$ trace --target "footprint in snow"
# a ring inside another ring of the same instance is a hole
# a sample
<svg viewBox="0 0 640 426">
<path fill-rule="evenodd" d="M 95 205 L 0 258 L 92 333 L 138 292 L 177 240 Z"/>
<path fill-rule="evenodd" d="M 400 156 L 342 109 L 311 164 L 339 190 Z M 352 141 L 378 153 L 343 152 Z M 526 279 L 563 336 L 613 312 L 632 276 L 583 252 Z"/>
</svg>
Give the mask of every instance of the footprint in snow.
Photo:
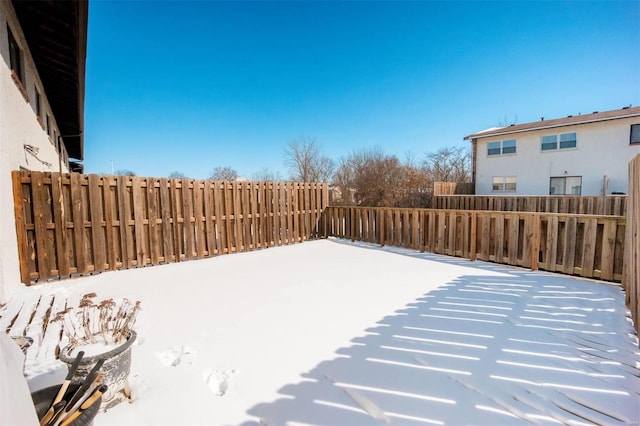
<svg viewBox="0 0 640 426">
<path fill-rule="evenodd" d="M 232 370 L 216 371 L 206 370 L 204 373 L 204 381 L 207 385 L 213 392 L 217 396 L 224 396 L 229 388 L 230 381 L 231 377 L 237 373 L 237 370 L 233 369 Z"/>
<path fill-rule="evenodd" d="M 190 355 L 195 355 L 196 351 L 186 346 L 182 346 L 180 347 L 171 347 L 166 350 L 156 354 L 159 359 L 163 365 L 167 367 L 172 366 L 176 366 L 180 364 L 185 356 Z"/>
</svg>

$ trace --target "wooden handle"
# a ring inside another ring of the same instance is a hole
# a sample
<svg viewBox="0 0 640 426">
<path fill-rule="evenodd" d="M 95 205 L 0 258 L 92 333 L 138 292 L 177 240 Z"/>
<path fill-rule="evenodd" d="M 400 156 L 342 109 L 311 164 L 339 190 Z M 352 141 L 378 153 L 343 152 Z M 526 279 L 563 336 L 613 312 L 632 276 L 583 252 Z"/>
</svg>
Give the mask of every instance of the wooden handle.
<svg viewBox="0 0 640 426">
<path fill-rule="evenodd" d="M 84 355 L 84 351 L 80 351 L 77 355 L 72 365 L 69 369 L 66 377 L 57 394 L 52 403 L 52 407 L 56 404 L 61 401 L 64 396 L 73 377 Z"/>
<path fill-rule="evenodd" d="M 107 385 L 101 385 L 81 406 L 80 408 L 68 416 L 59 426 L 68 426 L 85 411 L 89 409 L 101 396 L 107 389 Z"/>
</svg>

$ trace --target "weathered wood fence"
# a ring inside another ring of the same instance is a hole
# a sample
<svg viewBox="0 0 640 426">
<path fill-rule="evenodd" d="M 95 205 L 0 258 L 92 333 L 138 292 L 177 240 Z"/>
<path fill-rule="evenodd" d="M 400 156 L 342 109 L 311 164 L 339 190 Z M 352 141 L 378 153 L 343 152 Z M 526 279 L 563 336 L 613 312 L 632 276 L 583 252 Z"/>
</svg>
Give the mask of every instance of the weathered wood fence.
<svg viewBox="0 0 640 426">
<path fill-rule="evenodd" d="M 557 213 L 603 215 L 623 216 L 626 214 L 627 196 L 543 196 L 492 196 L 470 195 L 451 195 L 447 196 L 437 196 L 433 198 L 433 208 L 440 209 L 463 210 L 480 210 L 526 212 Z"/>
<path fill-rule="evenodd" d="M 354 240 L 411 248 L 422 251 L 525 267 L 617 282 L 622 280 L 625 231 L 626 218 L 614 216 L 575 215 L 546 213 L 476 211 L 423 209 L 366 208 L 355 207 L 328 207 L 325 211 L 325 228 L 327 235 Z"/>
<path fill-rule="evenodd" d="M 457 194 L 473 194 L 475 191 L 475 185 L 471 182 L 433 182 L 433 196 L 445 196 Z"/>
<path fill-rule="evenodd" d="M 324 235 L 324 231 L 319 228 L 321 212 L 328 202 L 328 189 L 326 184 L 307 183 L 243 182 L 228 182 L 185 179 L 175 179 L 30 172 L 13 172 L 12 176 L 21 278 L 24 283 L 79 274 L 187 260 L 299 242 Z"/>
<path fill-rule="evenodd" d="M 632 315 L 637 333 L 640 334 L 640 227 L 640 155 L 637 155 L 629 164 L 629 193 L 627 213 L 627 222 L 625 256 L 625 263 L 623 283 L 623 287 L 626 293 L 626 301 Z"/>
<path fill-rule="evenodd" d="M 455 194 L 456 186 L 456 182 L 433 182 L 433 196 L 446 196 Z"/>
</svg>

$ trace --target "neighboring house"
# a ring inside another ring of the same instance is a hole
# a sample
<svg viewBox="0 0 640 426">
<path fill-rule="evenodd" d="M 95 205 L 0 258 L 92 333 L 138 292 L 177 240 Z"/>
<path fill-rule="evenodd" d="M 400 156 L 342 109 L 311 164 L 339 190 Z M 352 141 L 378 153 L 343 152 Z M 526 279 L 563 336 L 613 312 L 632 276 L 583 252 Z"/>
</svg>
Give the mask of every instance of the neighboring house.
<svg viewBox="0 0 640 426">
<path fill-rule="evenodd" d="M 596 195 L 628 192 L 628 163 L 635 155 L 640 153 L 640 107 L 626 107 L 618 110 L 580 115 L 528 123 L 489 129 L 464 137 L 472 142 L 472 179 L 475 184 L 476 195 Z"/>
<path fill-rule="evenodd" d="M 11 170 L 25 170 L 59 172 L 82 171 L 84 98 L 88 5 L 87 1 L 12 1 L 2 0 L 0 4 L 0 123 L 0 303 L 5 303 L 19 283 L 19 272 L 11 179 Z"/>
</svg>

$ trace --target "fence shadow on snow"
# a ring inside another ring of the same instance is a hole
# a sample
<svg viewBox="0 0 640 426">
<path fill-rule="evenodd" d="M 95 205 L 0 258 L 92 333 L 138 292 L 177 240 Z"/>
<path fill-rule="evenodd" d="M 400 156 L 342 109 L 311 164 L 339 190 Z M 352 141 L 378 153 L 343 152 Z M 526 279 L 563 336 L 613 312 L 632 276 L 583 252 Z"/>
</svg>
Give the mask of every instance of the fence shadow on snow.
<svg viewBox="0 0 640 426">
<path fill-rule="evenodd" d="M 511 269 L 493 265 L 387 247 L 385 250 L 429 261 L 451 263 L 490 273 L 462 276 L 410 303 L 380 321 L 351 341 L 351 346 L 338 349 L 335 358 L 321 363 L 303 376 L 299 383 L 283 385 L 280 399 L 251 407 L 249 414 L 260 417 L 262 424 L 381 424 L 512 424 L 551 421 L 609 424 L 630 424 L 639 420 L 640 373 L 634 366 L 639 360 L 631 322 L 624 313 L 624 294 L 619 288 L 551 274 Z M 361 242 L 363 248 L 382 249 Z"/>
</svg>

